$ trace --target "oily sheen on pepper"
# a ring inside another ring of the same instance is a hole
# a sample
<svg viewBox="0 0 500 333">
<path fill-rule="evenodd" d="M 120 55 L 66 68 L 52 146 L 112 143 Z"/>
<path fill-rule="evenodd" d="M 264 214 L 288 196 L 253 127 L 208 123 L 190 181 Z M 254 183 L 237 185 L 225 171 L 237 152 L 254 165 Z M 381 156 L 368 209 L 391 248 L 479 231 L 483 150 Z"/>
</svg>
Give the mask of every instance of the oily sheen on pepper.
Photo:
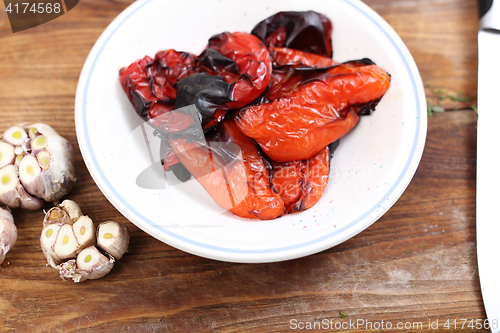
<svg viewBox="0 0 500 333">
<path fill-rule="evenodd" d="M 264 220 L 273 219 L 288 213 L 292 213 L 308 209 L 314 205 L 321 197 L 328 182 L 330 166 L 330 147 L 325 147 L 317 154 L 308 160 L 303 160 L 286 163 L 277 163 L 268 159 L 259 148 L 255 141 L 241 133 L 232 117 L 225 120 L 213 131 L 206 136 L 206 142 L 187 142 L 182 138 L 172 140 L 172 147 L 182 163 L 204 188 L 219 206 L 243 218 L 256 218 Z"/>
<path fill-rule="evenodd" d="M 305 81 L 294 91 L 285 97 L 279 98 L 268 103 L 263 103 L 242 109 L 236 117 L 236 123 L 239 129 L 246 135 L 255 139 L 265 153 L 273 160 L 277 162 L 286 162 L 311 158 L 327 145 L 335 141 L 352 129 L 358 122 L 357 106 L 369 103 L 381 98 L 389 88 L 390 80 L 389 74 L 376 65 L 368 65 L 344 63 L 338 66 L 332 67 L 321 74 Z"/>
</svg>

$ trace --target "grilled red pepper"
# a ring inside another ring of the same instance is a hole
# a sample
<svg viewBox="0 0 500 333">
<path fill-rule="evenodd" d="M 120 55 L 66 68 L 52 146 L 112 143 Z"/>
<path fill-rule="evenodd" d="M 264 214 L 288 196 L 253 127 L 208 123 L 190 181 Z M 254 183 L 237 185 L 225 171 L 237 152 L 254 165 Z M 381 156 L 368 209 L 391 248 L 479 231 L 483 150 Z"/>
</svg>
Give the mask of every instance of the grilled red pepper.
<svg viewBox="0 0 500 333">
<path fill-rule="evenodd" d="M 120 70 L 120 82 L 138 114 L 158 129 L 158 135 L 163 138 L 161 153 L 165 170 L 172 170 L 183 181 L 194 175 L 218 205 L 239 216 L 247 218 L 273 219 L 287 213 L 292 213 L 310 208 L 321 198 L 328 181 L 330 159 L 336 140 L 355 126 L 360 115 L 370 113 L 389 87 L 390 76 L 367 59 L 339 64 L 332 60 L 332 22 L 323 15 L 312 11 L 304 12 L 280 12 L 259 23 L 250 34 L 226 32 L 212 37 L 202 54 L 198 56 L 172 50 L 158 52 L 154 60 L 148 57 L 138 60 L 125 69 Z M 183 113 L 194 103 L 193 113 Z"/>
<path fill-rule="evenodd" d="M 364 58 L 364 59 L 349 61 L 341 64 L 324 67 L 322 67 L 323 62 L 321 61 L 312 67 L 305 67 L 298 65 L 285 65 L 273 68 L 273 72 L 270 86 L 264 97 L 260 102 L 269 102 L 279 98 L 290 96 L 300 86 L 311 81 L 316 77 L 320 77 L 324 75 L 328 72 L 333 73 L 341 71 L 345 71 L 347 67 L 360 67 L 374 64 L 370 59 Z M 332 68 L 334 66 L 337 68 Z"/>
<path fill-rule="evenodd" d="M 313 77 L 305 81 L 291 94 L 268 103 L 264 103 L 242 109 L 236 117 L 236 123 L 244 134 L 255 139 L 266 154 L 274 161 L 283 162 L 310 158 L 326 146 L 342 136 L 355 126 L 358 120 L 358 106 L 381 98 L 389 87 L 390 77 L 385 71 L 375 65 L 359 66 L 347 63 L 327 69 L 323 75 Z"/>
<path fill-rule="evenodd" d="M 273 162 L 272 186 L 282 197 L 288 213 L 306 210 L 316 204 L 321 197 L 327 185 L 329 176 L 330 166 L 330 148 L 327 146 L 311 158 L 307 160 L 301 160 L 282 163 Z"/>
<path fill-rule="evenodd" d="M 312 53 L 331 58 L 333 54 L 332 43 L 331 37 L 333 28 L 331 21 L 325 16 L 319 13 L 312 11 L 296 12 L 291 11 L 287 12 L 280 12 L 267 18 L 256 25 L 251 33 L 262 39 L 267 47 L 286 47 Z"/>
<path fill-rule="evenodd" d="M 283 163 L 277 163 L 270 160 L 260 149 L 254 140 L 246 136 L 239 130 L 232 117 L 223 121 L 217 128 L 206 135 L 206 142 L 185 140 L 184 138 L 172 139 L 172 147 L 182 163 L 196 178 L 218 205 L 241 217 L 265 219 L 274 219 L 284 214 L 305 210 L 313 206 L 321 197 L 327 185 L 330 165 L 330 148 L 326 147 L 310 159 Z"/>
<path fill-rule="evenodd" d="M 273 219 L 285 214 L 285 208 L 283 200 L 280 195 L 273 190 L 270 185 L 271 164 L 264 156 L 255 142 L 241 133 L 235 124 L 233 119 L 226 119 L 213 131 L 206 136 L 207 143 L 197 142 L 187 142 L 183 139 L 171 139 L 172 147 L 182 163 L 201 184 L 219 206 L 241 217 L 250 218 Z"/>
<path fill-rule="evenodd" d="M 269 53 L 265 45 L 257 38 L 251 34 L 240 32 L 230 33 L 226 32 L 215 36 L 210 39 L 207 47 L 217 51 L 225 57 L 232 60 L 236 64 L 236 68 L 226 67 L 219 69 L 218 74 L 224 77 L 227 82 L 231 84 L 231 90 L 230 94 L 231 100 L 227 106 L 231 109 L 240 108 L 254 101 L 269 85 L 272 67 Z M 202 71 L 207 69 L 207 67 L 201 67 Z M 213 68 L 208 70 L 210 72 Z"/>
<path fill-rule="evenodd" d="M 120 82 L 129 99 L 132 103 L 137 113 L 145 120 L 152 119 L 173 109 L 176 97 L 176 93 L 175 84 L 180 80 L 196 72 L 195 65 L 195 56 L 189 53 L 172 50 L 162 51 L 157 53 L 154 60 L 147 56 L 142 59 L 136 61 L 126 68 L 122 68 L 119 73 Z"/>
<path fill-rule="evenodd" d="M 204 130 L 210 130 L 222 120 L 229 109 L 237 108 L 247 105 L 260 95 L 266 89 L 269 84 L 271 73 L 271 60 L 266 47 L 258 38 L 250 34 L 237 32 L 232 34 L 228 33 L 219 34 L 210 38 L 207 48 L 198 58 L 188 53 L 171 50 L 158 52 L 154 60 L 148 57 L 138 60 L 125 69 L 120 70 L 120 82 L 139 115 L 160 130 L 168 132 L 167 127 L 172 124 L 168 117 L 158 117 L 172 110 L 193 104 L 197 105 L 201 122 Z M 179 161 L 171 153 L 163 153 L 164 166 L 166 170 Z"/>
<path fill-rule="evenodd" d="M 271 61 L 269 53 L 264 44 L 256 37 L 250 34 L 240 32 L 230 33 L 226 32 L 210 38 L 207 48 L 198 58 L 197 67 L 200 73 L 188 77 L 177 84 L 177 99 L 175 107 L 178 108 L 195 104 L 201 115 L 204 129 L 209 130 L 219 123 L 225 116 L 228 110 L 240 108 L 254 101 L 258 96 L 262 94 L 269 84 L 271 75 Z"/>
<path fill-rule="evenodd" d="M 333 59 L 312 53 L 302 51 L 289 48 L 279 47 L 270 47 L 269 49 L 273 64 L 273 68 L 284 66 L 292 66 L 313 67 L 322 68 L 332 66 L 337 64 Z"/>
</svg>

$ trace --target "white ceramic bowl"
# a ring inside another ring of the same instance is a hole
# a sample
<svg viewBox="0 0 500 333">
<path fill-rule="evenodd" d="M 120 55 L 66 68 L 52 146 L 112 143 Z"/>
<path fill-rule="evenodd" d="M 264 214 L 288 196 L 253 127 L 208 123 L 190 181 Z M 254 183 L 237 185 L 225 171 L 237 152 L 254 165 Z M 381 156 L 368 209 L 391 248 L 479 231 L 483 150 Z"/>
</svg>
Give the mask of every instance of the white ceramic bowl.
<svg viewBox="0 0 500 333">
<path fill-rule="evenodd" d="M 185 0 L 181 1 L 145 0 L 135 2 L 118 16 L 101 35 L 90 53 L 80 76 L 75 105 L 78 142 L 86 164 L 93 178 L 106 197 L 120 212 L 141 229 L 165 243 L 190 253 L 213 259 L 236 262 L 273 262 L 306 256 L 332 247 L 358 234 L 377 220 L 396 202 L 411 180 L 419 163 L 425 142 L 427 119 L 425 99 L 422 82 L 413 59 L 401 39 L 385 21 L 362 2 L 355 0 L 267 0 L 239 1 L 229 0 L 207 1 Z M 279 11 L 285 10 L 314 10 L 328 16 L 333 22 L 334 60 L 341 61 L 369 57 L 392 75 L 391 86 L 372 116 L 363 117 L 356 128 L 342 139 L 332 161 L 329 185 L 320 201 L 309 210 L 270 221 L 245 220 L 220 209 L 194 179 L 181 185 L 170 173 L 164 180 L 159 162 L 158 143 L 150 129 L 136 114 L 118 82 L 118 70 L 145 55 L 153 57 L 157 51 L 172 48 L 199 54 L 211 36 L 224 31 L 249 31 L 261 20 Z M 157 182 L 149 189 L 137 185 L 139 175 L 153 164 L 149 172 L 157 172 Z"/>
</svg>

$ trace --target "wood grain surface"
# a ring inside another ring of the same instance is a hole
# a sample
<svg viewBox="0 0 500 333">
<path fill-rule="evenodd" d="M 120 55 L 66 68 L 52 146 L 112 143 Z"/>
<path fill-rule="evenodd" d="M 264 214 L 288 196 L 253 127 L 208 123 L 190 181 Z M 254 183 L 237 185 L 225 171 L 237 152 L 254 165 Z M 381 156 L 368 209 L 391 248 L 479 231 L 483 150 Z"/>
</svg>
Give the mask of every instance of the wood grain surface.
<svg viewBox="0 0 500 333">
<path fill-rule="evenodd" d="M 381 323 L 391 323 L 394 332 L 436 332 L 435 325 L 445 332 L 482 332 L 487 330 L 471 328 L 470 320 L 485 321 L 477 270 L 475 230 L 476 113 L 471 109 L 475 104 L 477 73 L 477 9 L 475 0 L 370 0 L 364 1 L 386 19 L 400 35 L 414 57 L 425 83 L 429 105 L 448 111 L 432 114 L 429 120 L 428 136 L 421 164 L 407 190 L 389 212 L 365 231 L 332 249 L 300 259 L 270 264 L 239 264 L 220 262 L 193 256 L 157 241 L 130 223 L 104 198 L 87 171 L 78 148 L 74 125 L 74 98 L 80 71 L 91 47 L 105 28 L 131 1 L 82 0 L 71 12 L 49 23 L 15 34 L 11 30 L 4 7 L 0 4 L 0 132 L 17 123 L 47 122 L 72 143 L 76 151 L 77 184 L 70 197 L 80 204 L 84 212 L 98 222 L 110 219 L 127 223 L 132 237 L 129 251 L 104 279 L 77 284 L 61 281 L 54 270 L 47 266 L 39 244 L 43 212 L 13 211 L 19 233 L 18 241 L 0 268 L 0 332 L 186 332 L 209 331 L 234 332 L 294 332 L 293 323 L 329 322 L 331 326 L 302 331 L 329 331 L 382 332 Z M 346 324 L 362 321 L 373 325 L 355 328 Z M 415 327 L 397 329 L 398 322 Z M 448 319 L 451 328 L 444 327 Z M 468 320 L 462 329 L 463 318 Z"/>
</svg>

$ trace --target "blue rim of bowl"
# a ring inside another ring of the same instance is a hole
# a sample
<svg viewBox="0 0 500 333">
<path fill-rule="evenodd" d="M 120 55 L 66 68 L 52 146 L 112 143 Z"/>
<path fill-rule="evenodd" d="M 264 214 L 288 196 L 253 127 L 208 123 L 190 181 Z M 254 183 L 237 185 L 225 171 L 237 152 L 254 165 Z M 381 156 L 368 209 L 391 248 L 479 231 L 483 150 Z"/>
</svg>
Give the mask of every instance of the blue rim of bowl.
<svg viewBox="0 0 500 333">
<path fill-rule="evenodd" d="M 401 175 L 382 198 L 373 207 L 357 218 L 346 225 L 330 233 L 312 240 L 292 245 L 274 248 L 262 249 L 248 249 L 228 248 L 207 244 L 184 237 L 167 230 L 145 217 L 124 199 L 108 180 L 99 164 L 92 147 L 88 129 L 87 114 L 87 103 L 86 103 L 89 85 L 97 62 L 102 52 L 113 35 L 121 26 L 124 23 L 138 11 L 153 0 L 147 0 L 132 11 L 114 27 L 100 47 L 92 62 L 84 87 L 82 102 L 82 120 L 85 143 L 94 166 L 100 177 L 104 183 L 114 196 L 131 212 L 151 226 L 161 231 L 165 234 L 178 240 L 199 247 L 214 251 L 230 254 L 267 254 L 283 252 L 299 249 L 303 249 L 313 244 L 317 244 L 340 234 L 353 227 L 378 209 L 398 188 L 406 177 L 415 158 L 417 153 L 417 148 L 421 133 L 422 117 L 420 117 L 421 103 L 417 81 L 414 76 L 411 67 L 403 53 L 398 42 L 391 37 L 389 33 L 377 20 L 364 10 L 348 0 L 342 0 L 355 9 L 363 15 L 379 29 L 390 42 L 392 46 L 396 49 L 405 66 L 411 82 L 415 99 L 416 121 L 415 136 L 409 156 L 402 170 Z"/>
</svg>

